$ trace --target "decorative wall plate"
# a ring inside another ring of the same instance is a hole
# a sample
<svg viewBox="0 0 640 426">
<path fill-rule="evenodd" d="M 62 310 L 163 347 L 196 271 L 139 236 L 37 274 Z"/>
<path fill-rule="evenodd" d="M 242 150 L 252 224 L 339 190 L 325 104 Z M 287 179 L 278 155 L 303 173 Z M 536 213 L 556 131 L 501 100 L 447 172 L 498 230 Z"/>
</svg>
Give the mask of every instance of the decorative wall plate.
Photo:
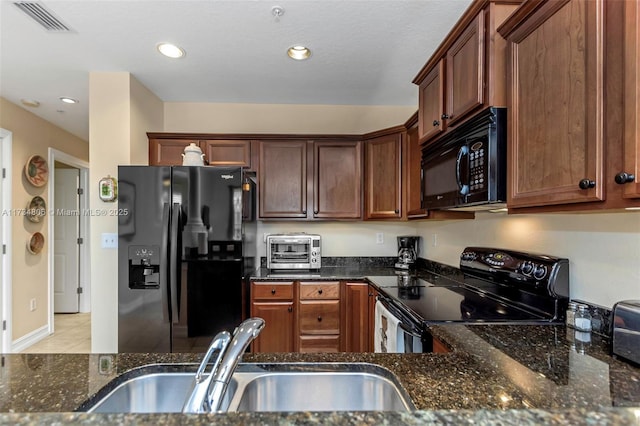
<svg viewBox="0 0 640 426">
<path fill-rule="evenodd" d="M 26 216 L 28 220 L 35 223 L 39 223 L 46 215 L 46 203 L 44 199 L 39 196 L 34 196 L 31 200 L 27 205 L 26 210 Z"/>
<path fill-rule="evenodd" d="M 43 234 L 39 232 L 36 232 L 31 235 L 27 244 L 27 250 L 32 254 L 39 254 L 44 246 L 44 238 Z"/>
<path fill-rule="evenodd" d="M 24 172 L 27 179 L 31 184 L 37 187 L 42 187 L 47 183 L 49 171 L 48 167 L 47 162 L 44 158 L 38 155 L 33 155 L 35 156 L 30 157 L 25 166 Z"/>
</svg>

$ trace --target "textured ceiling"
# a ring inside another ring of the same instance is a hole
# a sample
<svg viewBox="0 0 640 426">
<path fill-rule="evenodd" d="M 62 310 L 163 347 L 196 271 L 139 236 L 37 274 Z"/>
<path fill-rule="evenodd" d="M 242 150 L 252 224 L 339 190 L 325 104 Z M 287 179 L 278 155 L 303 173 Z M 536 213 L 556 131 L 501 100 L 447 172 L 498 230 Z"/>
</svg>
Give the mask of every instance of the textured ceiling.
<svg viewBox="0 0 640 426">
<path fill-rule="evenodd" d="M 63 1 L 51 0 L 39 2 L 73 30 L 68 33 L 48 32 L 8 0 L 0 0 L 0 95 L 19 105 L 21 99 L 33 99 L 42 103 L 39 108 L 25 108 L 88 141 L 88 76 L 91 71 L 128 71 L 165 102 L 379 105 L 417 105 L 417 87 L 410 82 L 468 6 L 471 0 L 358 0 L 219 1 L 213 0 L 136 1 L 90 0 Z M 161 41 L 175 42 L 187 51 L 185 58 L 172 60 L 159 55 L 154 46 Z M 296 44 L 306 45 L 314 52 L 309 60 L 298 63 L 287 57 L 285 49 Z M 64 105 L 59 100 L 60 95 L 79 99 L 78 105 Z M 284 16 L 275 18 L 270 10 L 277 5 L 284 8 Z"/>
</svg>

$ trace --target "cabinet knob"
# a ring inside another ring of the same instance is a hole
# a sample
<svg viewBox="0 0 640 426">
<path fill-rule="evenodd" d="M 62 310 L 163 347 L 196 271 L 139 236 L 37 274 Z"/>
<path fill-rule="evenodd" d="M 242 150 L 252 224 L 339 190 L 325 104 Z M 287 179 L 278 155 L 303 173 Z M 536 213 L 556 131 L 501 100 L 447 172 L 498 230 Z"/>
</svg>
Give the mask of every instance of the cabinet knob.
<svg viewBox="0 0 640 426">
<path fill-rule="evenodd" d="M 320 212 L 318 210 L 314 210 L 314 215 L 316 215 Z"/>
<path fill-rule="evenodd" d="M 321 290 L 320 288 L 318 291 L 318 295 L 319 293 L 321 295 L 323 292 L 322 288 Z"/>
<path fill-rule="evenodd" d="M 399 214 L 400 212 L 397 208 L 395 211 L 396 214 Z"/>
<path fill-rule="evenodd" d="M 306 214 L 305 215 L 307 214 L 307 210 L 305 209 L 306 210 L 302 210 L 302 214 Z"/>
<path fill-rule="evenodd" d="M 445 120 L 446 119 L 450 119 L 451 117 L 451 116 L 445 113 L 441 115 L 441 119 Z"/>
<path fill-rule="evenodd" d="M 290 305 L 288 308 L 288 312 L 292 312 L 293 309 Z"/>
<path fill-rule="evenodd" d="M 276 294 L 276 289 L 274 288 L 271 289 L 271 294 L 274 295 Z"/>
<path fill-rule="evenodd" d="M 321 322 L 322 321 L 322 317 L 320 316 L 317 317 L 318 322 Z"/>
<path fill-rule="evenodd" d="M 579 188 L 584 190 L 588 189 L 593 188 L 596 186 L 596 182 L 592 180 L 588 179 L 585 178 L 585 179 L 580 180 L 579 184 Z"/>
<path fill-rule="evenodd" d="M 621 172 L 615 175 L 615 182 L 618 184 L 632 183 L 635 179 L 635 175 L 624 172 Z"/>
<path fill-rule="evenodd" d="M 433 124 L 434 127 L 438 127 L 440 124 L 441 123 L 437 120 L 434 120 L 432 124 Z"/>
</svg>

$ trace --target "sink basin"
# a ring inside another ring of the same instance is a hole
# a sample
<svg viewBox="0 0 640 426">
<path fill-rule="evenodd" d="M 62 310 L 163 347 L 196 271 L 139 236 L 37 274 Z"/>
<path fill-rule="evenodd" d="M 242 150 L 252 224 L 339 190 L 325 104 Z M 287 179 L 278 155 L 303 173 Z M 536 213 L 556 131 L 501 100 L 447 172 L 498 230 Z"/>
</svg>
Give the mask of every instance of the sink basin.
<svg viewBox="0 0 640 426">
<path fill-rule="evenodd" d="M 222 411 L 256 412 L 275 411 L 406 411 L 415 409 L 409 397 L 391 372 L 379 366 L 363 363 L 294 363 L 290 364 L 239 364 L 228 387 L 222 406 Z M 118 379 L 116 383 L 108 385 L 80 407 L 79 411 L 97 412 L 164 413 L 182 411 L 182 406 L 192 390 L 195 366 L 183 364 L 182 371 L 176 371 L 176 366 L 171 364 L 170 371 L 165 371 L 169 365 L 155 365 L 135 370 Z"/>
<path fill-rule="evenodd" d="M 382 376 L 366 372 L 328 371 L 326 372 L 277 372 L 261 373 L 251 378 L 251 374 L 243 373 L 248 377 L 242 377 L 242 372 L 237 379 L 242 382 L 241 392 L 236 392 L 227 409 L 229 411 L 272 412 L 319 411 L 406 411 L 410 409 L 408 399 L 403 396 L 398 386 L 391 380 Z"/>
</svg>

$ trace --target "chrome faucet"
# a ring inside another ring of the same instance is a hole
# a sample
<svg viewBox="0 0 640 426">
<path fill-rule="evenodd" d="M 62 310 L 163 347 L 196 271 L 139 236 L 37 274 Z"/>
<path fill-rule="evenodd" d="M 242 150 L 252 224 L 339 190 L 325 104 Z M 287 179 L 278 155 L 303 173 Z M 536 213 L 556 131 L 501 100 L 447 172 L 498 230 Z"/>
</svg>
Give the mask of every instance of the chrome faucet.
<svg viewBox="0 0 640 426">
<path fill-rule="evenodd" d="M 183 407 L 183 412 L 190 413 L 214 412 L 219 410 L 229 382 L 243 354 L 248 346 L 258 335 L 265 325 L 264 319 L 259 318 L 249 318 L 240 324 L 235 330 L 233 336 L 225 331 L 219 333 L 215 336 L 202 361 L 195 375 L 195 386 L 190 396 Z M 215 350 L 219 351 L 210 374 L 204 379 L 204 371 Z"/>
</svg>

